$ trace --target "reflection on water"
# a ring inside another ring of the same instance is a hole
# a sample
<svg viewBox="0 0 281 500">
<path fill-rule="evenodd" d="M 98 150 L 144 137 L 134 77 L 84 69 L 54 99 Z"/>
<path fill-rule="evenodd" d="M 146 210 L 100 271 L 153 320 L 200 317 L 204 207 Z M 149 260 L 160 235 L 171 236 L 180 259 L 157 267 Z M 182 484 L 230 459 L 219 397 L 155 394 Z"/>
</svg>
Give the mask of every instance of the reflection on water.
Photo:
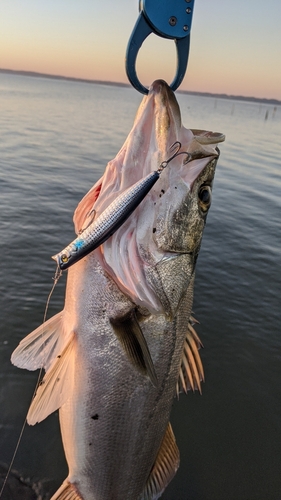
<svg viewBox="0 0 281 500">
<path fill-rule="evenodd" d="M 281 109 L 259 104 L 191 96 L 178 94 L 185 126 L 220 131 L 227 136 L 217 168 L 212 205 L 197 266 L 194 312 L 200 323 L 197 329 L 205 347 L 202 353 L 206 378 L 202 396 L 189 394 L 174 403 L 172 422 L 181 454 L 181 466 L 174 480 L 163 495 L 163 500 L 279 500 L 281 488 L 281 416 L 280 377 L 281 373 L 280 302 L 280 205 Z M 118 151 L 131 127 L 141 97 L 132 89 L 2 75 L 0 79 L 0 102 L 1 268 L 2 326 L 0 336 L 0 462 L 9 463 L 36 383 L 37 374 L 13 368 L 9 360 L 12 351 L 23 337 L 42 322 L 45 304 L 55 270 L 51 257 L 73 238 L 72 214 L 79 200 L 102 173 L 106 164 Z M 46 492 L 53 492 L 67 475 L 59 434 L 58 417 L 57 412 L 39 425 L 26 428 L 14 466 L 26 477 L 42 481 Z M 63 305 L 64 277 L 59 283 L 51 301 L 49 316 L 59 311 Z"/>
</svg>

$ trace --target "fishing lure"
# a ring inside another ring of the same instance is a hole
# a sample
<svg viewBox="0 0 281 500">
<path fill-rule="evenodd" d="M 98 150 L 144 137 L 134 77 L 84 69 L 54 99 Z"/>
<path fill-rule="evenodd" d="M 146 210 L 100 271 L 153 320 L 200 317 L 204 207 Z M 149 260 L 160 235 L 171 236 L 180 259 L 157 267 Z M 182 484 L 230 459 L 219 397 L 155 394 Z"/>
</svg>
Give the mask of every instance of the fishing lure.
<svg viewBox="0 0 281 500">
<path fill-rule="evenodd" d="M 189 160 L 191 156 L 185 152 L 180 152 L 181 144 L 178 140 L 169 149 L 177 148 L 175 153 L 167 160 L 162 162 L 157 170 L 152 172 L 142 179 L 134 184 L 120 195 L 101 213 L 99 217 L 90 224 L 81 234 L 59 253 L 52 257 L 57 263 L 61 270 L 65 270 L 77 262 L 98 247 L 117 231 L 133 212 L 145 197 L 159 178 L 161 173 L 172 160 L 177 156 L 181 154 L 187 154 L 186 164 Z"/>
</svg>

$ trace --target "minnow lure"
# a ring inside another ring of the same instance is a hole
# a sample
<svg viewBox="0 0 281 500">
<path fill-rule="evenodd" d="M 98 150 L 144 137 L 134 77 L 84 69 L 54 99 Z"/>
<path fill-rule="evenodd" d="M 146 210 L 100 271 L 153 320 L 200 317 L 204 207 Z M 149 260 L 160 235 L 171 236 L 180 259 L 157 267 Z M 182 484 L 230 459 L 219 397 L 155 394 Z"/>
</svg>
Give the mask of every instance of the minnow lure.
<svg viewBox="0 0 281 500">
<path fill-rule="evenodd" d="M 177 156 L 181 154 L 186 154 L 187 158 L 186 162 L 190 160 L 190 155 L 185 152 L 179 152 L 182 144 L 177 140 L 169 149 L 177 148 L 175 153 L 167 160 L 162 162 L 157 170 L 152 172 L 142 179 L 134 184 L 120 195 L 101 213 L 99 217 L 90 224 L 81 234 L 59 253 L 52 257 L 57 263 L 61 270 L 65 270 L 77 262 L 98 247 L 117 231 L 133 212 L 145 197 L 159 178 L 161 173 L 172 160 Z"/>
</svg>

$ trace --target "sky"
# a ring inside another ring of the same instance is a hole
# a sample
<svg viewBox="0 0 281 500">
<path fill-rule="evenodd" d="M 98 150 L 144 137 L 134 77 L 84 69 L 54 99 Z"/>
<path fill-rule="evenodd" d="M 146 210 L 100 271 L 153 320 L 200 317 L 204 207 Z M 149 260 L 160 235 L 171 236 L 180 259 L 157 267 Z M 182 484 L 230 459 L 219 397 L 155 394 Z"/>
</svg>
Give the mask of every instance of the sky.
<svg viewBox="0 0 281 500">
<path fill-rule="evenodd" d="M 125 70 L 125 56 L 127 43 L 139 14 L 137 0 L 0 0 L 0 68 L 7 69 L 31 71 L 72 77 L 122 82 L 128 82 Z M 281 0 L 195 0 L 191 34 L 191 42 L 188 68 L 180 89 L 185 90 L 281 99 Z M 148 87 L 156 78 L 164 78 L 169 84 L 175 76 L 176 60 L 175 43 L 151 34 L 140 49 L 137 61 L 137 73 L 140 81 Z M 160 4 L 166 0 L 154 0 Z"/>
</svg>

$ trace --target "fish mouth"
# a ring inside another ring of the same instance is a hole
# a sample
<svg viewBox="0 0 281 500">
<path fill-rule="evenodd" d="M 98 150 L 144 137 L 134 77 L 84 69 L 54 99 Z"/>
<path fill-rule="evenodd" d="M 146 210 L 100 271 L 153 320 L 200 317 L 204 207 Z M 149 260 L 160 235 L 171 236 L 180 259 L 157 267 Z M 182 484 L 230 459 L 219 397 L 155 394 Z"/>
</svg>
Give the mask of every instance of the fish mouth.
<svg viewBox="0 0 281 500">
<path fill-rule="evenodd" d="M 173 143 L 179 140 L 179 136 L 182 125 L 181 114 L 179 106 L 174 93 L 164 80 L 157 80 L 150 86 L 149 90 L 148 99 L 152 99 L 152 117 L 151 117 L 154 128 L 153 133 L 154 131 L 155 138 L 159 153 L 158 157 L 158 161 L 161 162 L 166 159 L 169 149 Z"/>
<path fill-rule="evenodd" d="M 159 115 L 158 122 L 156 125 L 156 130 L 162 134 L 166 131 L 169 132 L 170 145 L 172 144 L 173 138 L 170 136 L 173 129 L 176 137 L 174 141 L 178 140 L 178 135 L 179 131 L 182 126 L 181 114 L 179 106 L 174 93 L 168 84 L 163 79 L 158 79 L 151 84 L 148 95 L 153 97 L 155 101 L 155 106 Z M 216 145 L 221 142 L 225 141 L 225 135 L 219 132 L 208 131 L 203 129 L 189 129 L 199 146 L 198 151 L 194 151 L 193 159 L 206 157 L 210 156 L 209 149 L 205 150 L 204 146 Z M 168 114 L 165 120 L 163 115 L 167 112 Z M 217 152 L 219 155 L 219 150 L 217 147 Z"/>
<path fill-rule="evenodd" d="M 210 145 L 220 143 L 225 141 L 225 135 L 219 132 L 215 132 L 198 129 L 190 129 L 199 144 L 204 145 Z M 219 156 L 220 152 L 218 148 L 216 148 Z"/>
<path fill-rule="evenodd" d="M 161 256 L 157 262 L 156 261 L 156 265 L 158 265 L 164 262 L 171 261 L 180 257 L 183 255 L 189 256 L 192 258 L 194 257 L 195 253 L 196 252 L 182 251 L 174 251 L 170 250 L 169 252 L 165 252 L 165 254 Z"/>
<path fill-rule="evenodd" d="M 162 163 L 167 164 L 156 183 L 145 198 L 122 226 L 100 247 L 94 251 L 106 273 L 113 279 L 121 291 L 129 297 L 137 306 L 146 307 L 150 312 L 163 313 L 163 307 L 153 284 L 152 269 L 159 265 L 173 263 L 180 266 L 180 262 L 185 260 L 192 276 L 192 265 L 196 260 L 196 251 L 193 255 L 193 246 L 171 245 L 170 230 L 174 223 L 181 224 L 184 217 L 180 220 L 175 211 L 184 204 L 188 193 L 192 193 L 193 186 L 208 163 L 220 155 L 216 145 L 224 140 L 224 134 L 202 130 L 185 128 L 182 124 L 180 108 L 174 93 L 164 80 L 159 79 L 153 82 L 149 89 L 149 93 L 143 98 L 136 115 L 133 126 L 124 144 L 114 159 L 108 163 L 105 173 L 79 204 L 73 216 L 77 233 L 86 225 L 90 214 L 93 209 L 97 217 L 123 192 L 152 172 L 158 170 Z M 171 155 L 171 146 L 177 142 L 181 143 L 181 152 L 188 153 L 178 155 L 168 162 Z M 151 269 L 151 281 L 147 278 Z"/>
</svg>

